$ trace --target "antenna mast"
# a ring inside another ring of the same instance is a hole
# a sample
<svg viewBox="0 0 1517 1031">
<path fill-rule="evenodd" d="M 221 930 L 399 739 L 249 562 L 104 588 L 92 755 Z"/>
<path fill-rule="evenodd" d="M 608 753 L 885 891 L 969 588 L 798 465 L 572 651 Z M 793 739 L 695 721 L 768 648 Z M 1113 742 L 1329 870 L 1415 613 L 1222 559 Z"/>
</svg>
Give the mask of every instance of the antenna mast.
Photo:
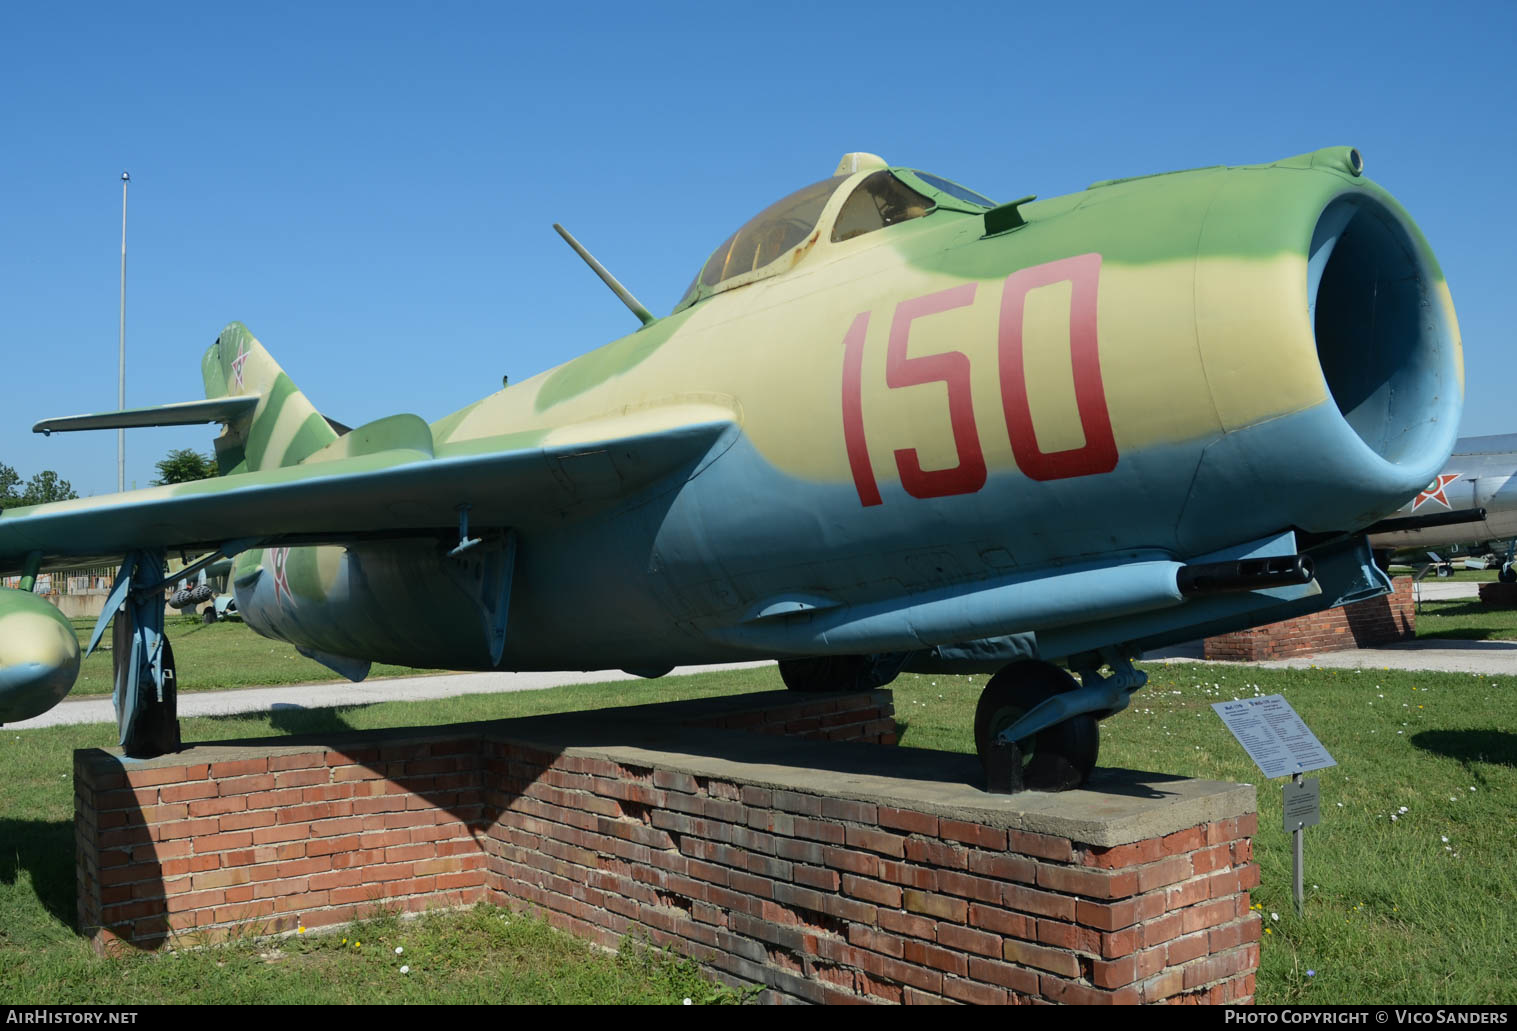
<svg viewBox="0 0 1517 1031">
<path fill-rule="evenodd" d="M 575 251 L 646 327 L 657 319 L 618 281 L 565 229 L 556 223 L 552 226 Z"/>
</svg>

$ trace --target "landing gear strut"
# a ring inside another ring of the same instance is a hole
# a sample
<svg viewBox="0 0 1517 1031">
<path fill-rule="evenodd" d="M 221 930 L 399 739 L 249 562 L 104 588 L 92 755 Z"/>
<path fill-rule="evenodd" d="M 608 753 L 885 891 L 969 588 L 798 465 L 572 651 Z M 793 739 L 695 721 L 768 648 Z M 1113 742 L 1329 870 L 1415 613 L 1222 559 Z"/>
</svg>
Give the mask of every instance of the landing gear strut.
<svg viewBox="0 0 1517 1031">
<path fill-rule="evenodd" d="M 1059 667 L 1043 661 L 1022 661 L 1005 667 L 988 682 L 977 707 L 975 724 L 976 746 L 987 777 L 987 790 L 993 793 L 1011 793 L 1022 790 L 1061 791 L 1078 787 L 1087 780 L 1095 765 L 1099 744 L 1096 721 L 1120 711 L 1128 705 L 1131 694 L 1146 684 L 1148 676 L 1132 665 L 1138 653 L 1126 646 L 1112 646 L 1070 657 L 1070 667 L 1079 675 L 1080 683 Z"/>
<path fill-rule="evenodd" d="M 1011 793 L 1022 790 L 1063 791 L 1082 785 L 1094 769 L 1099 747 L 1098 729 L 1093 713 L 1078 714 L 1012 743 L 998 741 L 999 735 L 1050 697 L 1079 688 L 1072 675 L 1047 662 L 1025 660 L 1006 667 L 992 677 L 979 698 L 974 725 L 976 746 L 992 793 Z"/>
<path fill-rule="evenodd" d="M 149 758 L 179 750 L 181 743 L 177 714 L 177 673 L 172 647 L 167 638 L 159 632 L 155 637 L 159 647 L 162 684 L 161 694 L 146 671 L 152 666 L 151 658 L 144 658 L 144 652 L 154 638 L 154 634 L 139 634 L 132 606 L 128 605 L 117 614 L 113 625 L 112 644 L 114 682 L 119 738 L 125 755 L 134 758 Z M 135 657 L 141 664 L 138 678 L 129 677 L 129 667 Z"/>
<path fill-rule="evenodd" d="M 129 758 L 149 758 L 180 749 L 180 737 L 177 719 L 177 677 L 172 649 L 164 633 L 164 556 L 162 551 L 128 551 L 118 571 L 117 578 L 90 639 L 86 655 L 99 643 L 108 625 L 113 621 L 113 702 L 117 716 L 120 746 Z"/>
</svg>

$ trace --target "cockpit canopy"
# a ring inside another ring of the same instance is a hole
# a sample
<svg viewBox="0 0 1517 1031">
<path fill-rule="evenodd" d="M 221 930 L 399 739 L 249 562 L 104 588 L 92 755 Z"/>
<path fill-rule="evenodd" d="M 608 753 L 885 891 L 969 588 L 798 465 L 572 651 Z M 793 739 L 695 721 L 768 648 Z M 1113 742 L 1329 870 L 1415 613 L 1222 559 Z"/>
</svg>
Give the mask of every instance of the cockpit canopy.
<svg viewBox="0 0 1517 1031">
<path fill-rule="evenodd" d="M 995 206 L 995 202 L 946 179 L 913 170 L 885 168 L 883 161 L 870 155 L 847 155 L 838 169 L 865 168 L 836 175 L 804 187 L 772 204 L 744 224 L 713 252 L 675 310 L 690 306 L 703 297 L 786 271 L 800 261 L 819 241 L 825 228 L 830 243 L 841 243 L 904 221 L 920 218 L 942 209 L 978 213 Z M 847 193 L 841 204 L 832 204 L 835 196 Z"/>
</svg>

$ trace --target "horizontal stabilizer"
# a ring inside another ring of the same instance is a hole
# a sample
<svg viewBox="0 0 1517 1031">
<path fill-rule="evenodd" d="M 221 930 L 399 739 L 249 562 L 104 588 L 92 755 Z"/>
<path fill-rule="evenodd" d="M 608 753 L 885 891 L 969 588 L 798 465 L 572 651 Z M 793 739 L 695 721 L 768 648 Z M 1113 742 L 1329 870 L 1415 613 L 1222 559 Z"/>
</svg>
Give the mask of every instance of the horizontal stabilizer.
<svg viewBox="0 0 1517 1031">
<path fill-rule="evenodd" d="M 33 432 L 48 434 L 52 432 L 223 423 L 228 423 L 252 412 L 258 405 L 260 394 L 241 395 L 92 414 L 44 419 L 33 425 Z"/>
</svg>

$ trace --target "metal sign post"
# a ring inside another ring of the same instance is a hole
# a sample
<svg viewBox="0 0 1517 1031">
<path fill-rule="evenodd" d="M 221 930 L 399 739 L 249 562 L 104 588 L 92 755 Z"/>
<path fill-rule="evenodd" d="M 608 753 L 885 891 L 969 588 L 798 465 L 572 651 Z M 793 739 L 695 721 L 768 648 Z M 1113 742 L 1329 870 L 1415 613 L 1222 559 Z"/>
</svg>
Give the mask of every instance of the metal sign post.
<svg viewBox="0 0 1517 1031">
<path fill-rule="evenodd" d="M 1293 835 L 1293 894 L 1297 915 L 1302 916 L 1304 908 L 1304 828 L 1320 823 L 1320 783 L 1317 779 L 1303 780 L 1303 773 L 1338 765 L 1281 694 L 1213 704 L 1213 708 L 1267 778 L 1290 776 L 1292 780 L 1283 787 L 1283 829 Z"/>
<path fill-rule="evenodd" d="M 1292 832 L 1293 844 L 1293 895 L 1297 917 L 1304 915 L 1304 825 L 1299 824 Z M 1302 776 L 1298 773 L 1293 776 L 1293 784 L 1299 787 L 1302 783 Z"/>
<path fill-rule="evenodd" d="M 1283 829 L 1292 834 L 1294 858 L 1294 896 L 1297 914 L 1302 915 L 1304 901 L 1303 864 L 1304 828 L 1320 823 L 1320 782 L 1316 779 L 1304 780 L 1299 772 L 1283 788 Z"/>
<path fill-rule="evenodd" d="M 118 410 L 125 409 L 125 390 L 124 386 L 125 368 L 125 302 L 126 250 L 127 193 L 130 176 L 124 170 L 121 176 L 122 190 L 121 280 L 120 291 L 120 324 L 118 362 Z M 117 487 L 118 493 L 125 491 L 124 429 L 118 428 L 118 467 Z"/>
</svg>

